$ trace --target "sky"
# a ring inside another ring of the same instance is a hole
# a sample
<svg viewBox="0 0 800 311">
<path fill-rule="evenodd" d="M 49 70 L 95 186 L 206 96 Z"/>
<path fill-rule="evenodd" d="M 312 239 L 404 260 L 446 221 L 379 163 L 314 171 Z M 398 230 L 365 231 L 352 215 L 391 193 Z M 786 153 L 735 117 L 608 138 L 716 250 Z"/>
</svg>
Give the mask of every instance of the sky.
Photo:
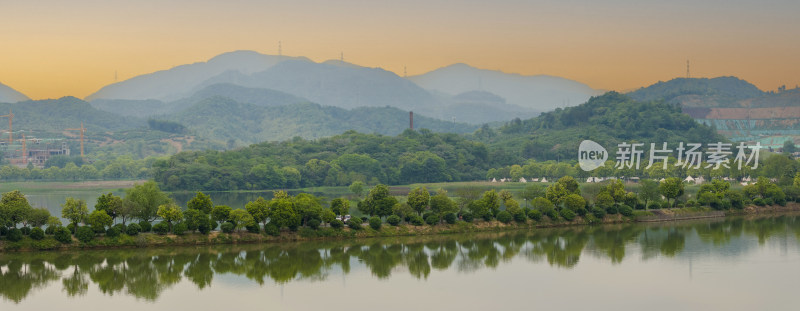
<svg viewBox="0 0 800 311">
<path fill-rule="evenodd" d="M 0 81 L 34 99 L 57 98 L 67 96 L 86 97 L 108 84 L 128 78 L 189 63 L 202 62 L 222 53 L 237 50 L 250 50 L 276 55 L 281 41 L 283 55 L 304 56 L 316 61 L 338 58 L 342 52 L 346 61 L 366 67 L 380 67 L 402 75 L 405 67 L 409 77 L 459 62 L 482 68 L 526 75 L 546 74 L 576 80 L 597 89 L 626 91 L 686 75 L 686 60 L 690 61 L 691 77 L 739 76 L 764 90 L 774 90 L 783 85 L 792 88 L 800 83 L 800 17 L 800 0 L 605 0 L 571 0 L 549 1 L 528 0 L 458 1 L 419 0 L 294 0 L 288 1 L 252 0 L 135 0 L 34 0 L 30 1 L 0 0 Z"/>
</svg>

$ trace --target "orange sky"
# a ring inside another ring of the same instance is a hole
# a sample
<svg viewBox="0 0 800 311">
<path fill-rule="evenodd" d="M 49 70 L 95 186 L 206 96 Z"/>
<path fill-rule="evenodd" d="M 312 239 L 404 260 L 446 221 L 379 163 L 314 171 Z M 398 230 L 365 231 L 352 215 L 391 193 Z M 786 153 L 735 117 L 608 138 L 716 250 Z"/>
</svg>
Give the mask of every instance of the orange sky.
<svg viewBox="0 0 800 311">
<path fill-rule="evenodd" d="M 282 41 L 284 55 L 305 56 L 317 61 L 337 58 L 342 51 L 346 61 L 368 67 L 380 67 L 402 74 L 405 65 L 409 75 L 420 74 L 459 61 L 478 67 L 530 75 L 546 74 L 570 78 L 600 89 L 627 90 L 684 75 L 686 58 L 691 60 L 692 77 L 738 76 L 765 90 L 800 84 L 800 40 L 796 40 L 800 24 L 800 2 L 784 0 L 749 1 L 741 0 L 720 1 L 586 0 L 540 1 L 531 0 L 467 1 L 300 0 L 290 1 L 231 0 L 224 1 L 190 0 L 157 1 L 153 0 L 41 0 L 37 1 L 2 1 L 0 8 L 0 82 L 36 99 L 55 98 L 70 95 L 82 98 L 113 82 L 115 70 L 120 80 L 183 64 L 207 60 L 215 55 L 234 50 L 251 50 L 277 55 L 277 42 Z"/>
</svg>

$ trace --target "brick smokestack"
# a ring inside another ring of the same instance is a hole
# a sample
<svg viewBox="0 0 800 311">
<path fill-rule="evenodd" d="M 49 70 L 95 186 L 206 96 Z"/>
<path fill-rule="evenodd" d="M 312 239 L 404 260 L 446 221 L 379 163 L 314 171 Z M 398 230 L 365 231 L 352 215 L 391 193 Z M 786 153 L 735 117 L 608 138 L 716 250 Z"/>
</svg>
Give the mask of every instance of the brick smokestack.
<svg viewBox="0 0 800 311">
<path fill-rule="evenodd" d="M 413 120 L 413 111 L 409 111 L 410 128 L 412 130 L 414 129 Z"/>
</svg>

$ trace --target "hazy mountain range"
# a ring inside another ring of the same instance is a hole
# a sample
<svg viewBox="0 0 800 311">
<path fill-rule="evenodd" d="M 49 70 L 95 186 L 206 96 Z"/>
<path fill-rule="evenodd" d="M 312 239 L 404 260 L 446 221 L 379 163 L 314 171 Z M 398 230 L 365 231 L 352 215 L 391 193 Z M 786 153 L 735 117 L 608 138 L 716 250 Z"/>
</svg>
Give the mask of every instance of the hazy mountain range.
<svg viewBox="0 0 800 311">
<path fill-rule="evenodd" d="M 86 98 L 97 108 L 124 114 L 133 113 L 142 114 L 142 110 L 156 114 L 175 111 L 175 107 L 186 107 L 180 104 L 206 97 L 201 92 L 210 88 L 230 88 L 236 86 L 247 88 L 248 98 L 236 100 L 247 103 L 266 102 L 258 97 L 259 92 L 271 98 L 281 92 L 284 100 L 270 100 L 265 105 L 272 106 L 277 102 L 307 101 L 323 105 L 350 109 L 358 107 L 393 107 L 403 110 L 412 110 L 421 114 L 445 120 L 455 119 L 475 124 L 508 120 L 515 117 L 527 118 L 563 105 L 577 105 L 600 92 L 580 83 L 562 78 L 543 76 L 525 76 L 475 68 L 462 64 L 450 66 L 419 76 L 407 79 L 380 68 L 369 68 L 336 60 L 317 63 L 306 58 L 265 55 L 250 51 L 237 51 L 219 55 L 206 62 L 191 64 L 140 76 L 104 87 Z M 479 91 L 484 96 L 473 96 Z"/>
<path fill-rule="evenodd" d="M 21 101 L 29 100 L 29 98 L 23 94 L 15 90 L 10 87 L 0 83 L 0 103 L 15 103 Z"/>
</svg>

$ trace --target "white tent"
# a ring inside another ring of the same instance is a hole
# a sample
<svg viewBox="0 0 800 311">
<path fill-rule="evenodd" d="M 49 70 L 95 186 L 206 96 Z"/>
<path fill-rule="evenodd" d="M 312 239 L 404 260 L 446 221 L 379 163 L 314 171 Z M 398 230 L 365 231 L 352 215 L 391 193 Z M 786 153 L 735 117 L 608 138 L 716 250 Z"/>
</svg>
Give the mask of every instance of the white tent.
<svg viewBox="0 0 800 311">
<path fill-rule="evenodd" d="M 497 182 L 496 178 L 492 178 L 491 182 L 496 183 Z"/>
<path fill-rule="evenodd" d="M 684 182 L 689 182 L 694 183 L 696 181 L 693 177 L 689 176 L 687 176 L 684 180 Z"/>
<path fill-rule="evenodd" d="M 519 179 L 519 182 L 523 183 L 527 183 L 527 180 L 523 177 Z"/>
</svg>

